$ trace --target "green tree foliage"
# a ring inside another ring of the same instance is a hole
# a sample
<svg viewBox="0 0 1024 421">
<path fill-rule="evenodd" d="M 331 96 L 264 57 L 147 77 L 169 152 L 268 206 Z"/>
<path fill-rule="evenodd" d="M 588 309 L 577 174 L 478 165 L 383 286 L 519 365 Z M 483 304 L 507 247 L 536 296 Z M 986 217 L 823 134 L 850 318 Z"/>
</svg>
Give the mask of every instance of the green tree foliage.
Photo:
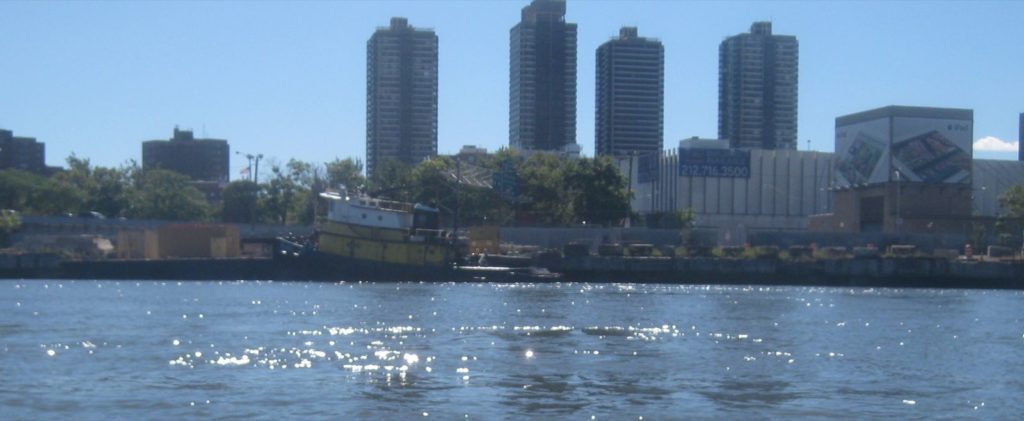
<svg viewBox="0 0 1024 421">
<path fill-rule="evenodd" d="M 295 199 L 296 193 L 300 187 L 293 174 L 287 167 L 282 167 L 278 165 L 271 165 L 271 171 L 272 175 L 269 181 L 264 186 L 264 196 L 261 202 L 262 207 L 266 210 L 271 222 L 278 224 L 284 224 L 288 222 L 288 218 L 295 206 Z"/>
<path fill-rule="evenodd" d="M 412 169 L 409 178 L 409 191 L 412 201 L 446 208 L 450 211 L 456 207 L 455 201 L 456 197 L 456 185 L 454 177 L 455 169 L 454 161 L 447 157 L 435 157 L 424 161 Z"/>
<path fill-rule="evenodd" d="M 591 159 L 579 159 L 566 162 L 563 176 L 567 191 L 572 200 L 573 222 L 583 222 L 604 225 L 616 225 L 623 219 L 627 217 L 630 209 L 627 182 L 609 157 L 598 157 Z"/>
<path fill-rule="evenodd" d="M 493 170 L 502 171 L 510 167 L 515 168 L 515 196 L 506 199 L 515 210 L 521 223 L 551 225 L 580 224 L 617 225 L 629 214 L 629 196 L 626 179 L 610 159 L 604 157 L 567 160 L 548 154 L 534 154 L 525 160 L 513 151 L 500 150 L 490 164 Z"/>
<path fill-rule="evenodd" d="M 109 217 L 122 216 L 130 204 L 131 186 L 132 179 L 140 169 L 134 163 L 117 168 L 97 167 L 91 166 L 89 160 L 70 155 L 67 159 L 68 169 L 57 173 L 51 178 L 56 182 L 81 193 L 83 200 L 76 212 L 89 211 L 97 211 Z"/>
<path fill-rule="evenodd" d="M 996 223 L 996 228 L 999 234 L 1000 242 L 1006 245 L 1020 245 L 1024 236 L 1024 185 L 1014 185 L 998 198 L 1001 206 L 1005 211 L 998 219 Z"/>
<path fill-rule="evenodd" d="M 233 181 L 227 185 L 223 193 L 223 199 L 221 215 L 222 222 L 237 223 L 255 223 L 262 217 L 262 208 L 259 207 L 259 196 L 262 190 L 260 186 L 254 182 L 247 180 Z"/>
<path fill-rule="evenodd" d="M 331 188 L 336 188 L 340 186 L 345 186 L 348 188 L 361 188 L 366 185 L 366 180 L 362 173 L 364 168 L 363 164 L 360 160 L 351 158 L 341 159 L 336 159 L 325 164 L 326 180 L 327 186 Z"/>
<path fill-rule="evenodd" d="M 411 192 L 412 182 L 412 168 L 409 166 L 395 159 L 386 159 L 377 167 L 375 176 L 369 180 L 369 192 L 374 195 L 389 199 L 398 201 L 409 202 L 414 200 Z"/>
<path fill-rule="evenodd" d="M 77 211 L 81 208 L 84 198 L 81 192 L 50 179 L 19 170 L 1 170 L 0 175 L 0 208 L 15 210 L 26 214 L 49 215 L 58 215 Z"/>
<path fill-rule="evenodd" d="M 576 201 L 570 194 L 566 180 L 565 161 L 555 156 L 547 154 L 534 154 L 528 159 L 521 162 L 517 169 L 519 205 L 518 212 L 522 213 L 527 221 L 547 225 L 557 225 L 570 224 L 574 222 L 573 206 Z"/>
<path fill-rule="evenodd" d="M 1000 204 L 1006 211 L 1006 216 L 1013 218 L 1024 218 L 1024 185 L 1016 185 L 1008 189 L 999 199 Z"/>
<path fill-rule="evenodd" d="M 644 223 L 648 228 L 663 229 L 673 229 L 686 230 L 692 227 L 695 220 L 695 213 L 692 208 L 683 211 L 661 212 L 650 213 L 643 218 Z"/>
<path fill-rule="evenodd" d="M 483 158 L 473 165 L 498 174 L 503 181 L 493 189 L 476 183 L 457 183 L 457 174 L 468 165 L 447 157 L 435 157 L 412 167 L 395 160 L 381 162 L 374 179 L 368 181 L 362 176 L 363 164 L 357 159 L 336 159 L 323 165 L 293 160 L 284 165 L 270 165 L 271 175 L 261 184 L 237 180 L 226 187 L 218 214 L 210 213 L 210 206 L 186 176 L 165 170 L 143 170 L 133 163 L 116 168 L 92 166 L 89 160 L 72 156 L 67 159 L 68 169 L 49 179 L 18 171 L 0 171 L 0 207 L 35 214 L 57 214 L 97 211 L 111 217 L 123 216 L 137 218 L 181 220 L 204 220 L 212 217 L 226 222 L 249 223 L 310 224 L 325 214 L 326 205 L 318 195 L 329 186 L 360 188 L 385 199 L 438 205 L 449 222 L 458 208 L 461 225 L 482 224 L 504 224 L 515 219 L 520 223 L 548 225 L 586 224 L 617 225 L 628 213 L 628 196 L 625 179 L 611 161 L 605 158 L 566 160 L 549 154 L 535 154 L 526 159 L 515 151 L 502 149 L 492 156 Z M 481 171 L 475 167 L 477 179 Z"/>
<path fill-rule="evenodd" d="M 326 208 L 318 195 L 325 190 L 325 167 L 312 163 L 292 159 L 286 165 L 289 178 L 293 180 L 297 187 L 294 193 L 289 223 L 294 223 L 302 225 L 308 225 L 314 223 L 317 214 L 324 215 L 319 211 Z"/>
<path fill-rule="evenodd" d="M 412 170 L 409 183 L 412 201 L 439 207 L 452 224 L 457 210 L 460 225 L 498 224 L 507 219 L 511 212 L 510 207 L 502 201 L 497 192 L 492 189 L 457 181 L 457 177 L 466 175 L 460 171 L 460 166 L 464 167 L 469 164 L 460 164 L 450 157 L 436 157 L 423 162 Z"/>
<path fill-rule="evenodd" d="M 21 220 L 19 215 L 16 211 L 8 209 L 0 209 L 0 246 L 8 246 L 11 234 L 19 228 L 21 224 Z"/>
<path fill-rule="evenodd" d="M 183 221 L 194 221 L 207 219 L 209 212 L 209 206 L 201 192 L 192 185 L 188 177 L 172 171 L 157 169 L 140 171 L 136 175 L 133 188 L 134 190 L 130 196 L 130 205 L 126 213 L 128 217 L 147 219 L 159 219 Z"/>
</svg>

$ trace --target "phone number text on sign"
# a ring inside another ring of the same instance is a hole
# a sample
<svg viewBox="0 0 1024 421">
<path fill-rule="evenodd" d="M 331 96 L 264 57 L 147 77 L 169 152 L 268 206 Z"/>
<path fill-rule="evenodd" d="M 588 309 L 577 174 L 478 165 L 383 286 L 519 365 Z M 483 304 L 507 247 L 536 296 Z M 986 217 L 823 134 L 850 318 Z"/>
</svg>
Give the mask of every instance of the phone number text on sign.
<svg viewBox="0 0 1024 421">
<path fill-rule="evenodd" d="M 716 149 L 692 149 L 680 148 L 679 153 L 679 176 L 705 177 L 750 178 L 750 156 L 749 151 Z"/>
</svg>

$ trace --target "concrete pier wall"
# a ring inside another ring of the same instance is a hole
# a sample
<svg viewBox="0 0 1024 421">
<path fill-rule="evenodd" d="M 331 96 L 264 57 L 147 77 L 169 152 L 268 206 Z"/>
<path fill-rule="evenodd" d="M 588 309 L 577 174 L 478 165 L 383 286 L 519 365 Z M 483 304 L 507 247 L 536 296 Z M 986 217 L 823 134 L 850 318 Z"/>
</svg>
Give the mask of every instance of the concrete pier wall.
<svg viewBox="0 0 1024 421">
<path fill-rule="evenodd" d="M 608 257 L 589 256 L 563 259 L 562 268 L 567 279 L 583 281 L 635 281 L 677 283 L 707 283 L 836 286 L 925 287 L 948 288 L 999 288 L 1024 289 L 1024 262 L 962 261 L 928 258 L 823 259 L 811 261 L 785 261 L 777 259 L 683 258 Z"/>
</svg>

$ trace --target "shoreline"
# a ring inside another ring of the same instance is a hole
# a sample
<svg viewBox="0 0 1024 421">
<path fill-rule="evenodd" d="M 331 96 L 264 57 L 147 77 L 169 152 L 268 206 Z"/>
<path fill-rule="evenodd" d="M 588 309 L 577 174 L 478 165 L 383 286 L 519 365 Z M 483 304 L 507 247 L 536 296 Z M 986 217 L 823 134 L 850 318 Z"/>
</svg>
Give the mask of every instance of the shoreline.
<svg viewBox="0 0 1024 421">
<path fill-rule="evenodd" d="M 795 261 L 775 259 L 618 257 L 586 256 L 567 258 L 548 268 L 550 273 L 532 268 L 411 268 L 330 261 L 324 258 L 263 258 L 55 261 L 35 257 L 28 262 L 19 261 L 16 267 L 0 268 L 0 279 L 157 280 L 178 281 L 229 280 L 302 281 L 459 282 L 546 282 L 637 283 L 692 285 L 732 285 L 988 289 L 1024 290 L 1024 261 L 967 261 L 916 257 L 894 258 L 830 259 Z"/>
</svg>

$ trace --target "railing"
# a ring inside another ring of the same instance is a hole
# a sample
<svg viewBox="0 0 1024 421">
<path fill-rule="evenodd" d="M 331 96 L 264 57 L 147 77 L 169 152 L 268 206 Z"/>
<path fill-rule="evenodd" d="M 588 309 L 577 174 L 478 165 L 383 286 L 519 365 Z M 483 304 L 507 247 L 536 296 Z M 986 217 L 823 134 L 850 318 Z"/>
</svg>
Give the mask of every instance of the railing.
<svg viewBox="0 0 1024 421">
<path fill-rule="evenodd" d="M 42 216 L 22 215 L 22 227 L 18 234 L 85 234 L 114 235 L 123 230 L 137 230 L 156 229 L 163 225 L 172 224 L 209 223 L 207 222 L 192 222 L 142 219 L 116 219 L 112 218 L 102 219 L 83 218 L 74 216 Z M 240 232 L 241 238 L 272 238 L 290 233 L 305 235 L 312 233 L 312 226 L 295 226 L 256 224 L 234 223 Z M 220 222 L 209 222 L 216 224 Z"/>
<path fill-rule="evenodd" d="M 413 205 L 408 203 L 379 199 L 368 199 L 364 197 L 358 198 L 358 205 L 368 207 L 400 212 L 413 212 Z"/>
</svg>

